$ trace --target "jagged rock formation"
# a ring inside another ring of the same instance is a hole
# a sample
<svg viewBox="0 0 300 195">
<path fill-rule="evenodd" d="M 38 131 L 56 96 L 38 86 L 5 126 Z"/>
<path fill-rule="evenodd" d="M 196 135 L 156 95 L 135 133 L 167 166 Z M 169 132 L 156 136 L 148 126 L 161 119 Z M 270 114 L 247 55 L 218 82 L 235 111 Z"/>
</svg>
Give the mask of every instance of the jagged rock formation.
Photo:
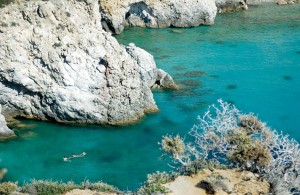
<svg viewBox="0 0 300 195">
<path fill-rule="evenodd" d="M 7 126 L 7 124 L 3 115 L 1 114 L 2 110 L 1 105 L 0 106 L 0 138 L 8 138 L 16 135 L 14 133 L 11 129 L 10 130 Z M 1 175 L 2 171 L 0 171 L 0 181 L 2 177 Z"/>
<path fill-rule="evenodd" d="M 3 106 L 4 114 L 44 120 L 48 119 L 60 122 L 71 122 L 109 124 L 121 124 L 134 121 L 143 116 L 145 112 L 158 111 L 150 87 L 161 79 L 152 56 L 143 50 L 132 45 L 127 47 L 122 46 L 108 33 L 103 30 L 101 25 L 98 1 L 88 0 L 83 1 L 69 0 L 58 0 L 56 1 L 32 1 L 9 5 L 0 10 L 0 102 Z M 144 67 L 150 67 L 149 71 Z"/>
<path fill-rule="evenodd" d="M 136 26 L 153 28 L 176 27 L 190 27 L 202 25 L 210 25 L 214 23 L 217 10 L 214 0 L 163 0 L 165 1 L 157 0 L 100 0 L 100 8 L 102 15 L 102 23 L 104 28 L 108 31 L 118 34 L 122 32 L 125 26 Z"/>
<path fill-rule="evenodd" d="M 248 9 L 247 2 L 246 0 L 216 0 L 216 5 L 218 9 L 218 13 L 231 12 L 243 10 L 247 10 Z"/>
</svg>

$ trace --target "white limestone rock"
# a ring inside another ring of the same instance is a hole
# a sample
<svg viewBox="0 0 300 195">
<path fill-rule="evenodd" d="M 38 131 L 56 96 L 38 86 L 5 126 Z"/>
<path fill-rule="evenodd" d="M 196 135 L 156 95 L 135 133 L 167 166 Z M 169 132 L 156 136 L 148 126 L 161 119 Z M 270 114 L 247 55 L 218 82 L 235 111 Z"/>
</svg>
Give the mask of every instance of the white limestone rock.
<svg viewBox="0 0 300 195">
<path fill-rule="evenodd" d="M 108 31 L 118 34 L 122 32 L 125 26 L 136 26 L 153 28 L 176 27 L 192 27 L 202 25 L 213 25 L 217 10 L 214 0 L 163 0 L 165 1 L 157 0 L 100 0 L 100 8 L 102 15 L 102 23 L 104 28 Z"/>
<path fill-rule="evenodd" d="M 144 50 L 135 46 L 135 45 L 131 43 L 128 47 L 126 47 L 127 52 L 131 55 L 133 59 L 137 61 L 137 62 L 140 67 L 142 74 L 142 80 L 149 85 L 148 86 L 148 87 L 153 88 L 176 89 L 177 87 L 174 81 L 170 75 L 161 69 L 157 69 L 156 66 L 153 56 L 148 53 Z"/>
<path fill-rule="evenodd" d="M 7 126 L 7 124 L 3 115 L 1 114 L 2 110 L 1 105 L 0 106 L 0 138 L 6 138 L 10 137 L 15 136 L 14 132 L 10 129 Z M 0 174 L 0 181 L 1 179 L 1 172 Z"/>
<path fill-rule="evenodd" d="M 147 79 L 148 73 L 141 67 L 149 67 L 155 72 L 156 66 L 152 56 L 140 48 L 134 47 L 139 53 L 135 55 L 123 46 L 119 45 L 115 38 L 103 30 L 101 25 L 98 1 L 55 0 L 57 1 L 32 1 L 9 5 L 0 10 L 0 104 L 4 105 L 4 114 L 44 120 L 48 119 L 60 122 L 94 123 L 105 124 L 122 124 L 132 122 L 143 116 L 145 112 L 158 111 L 150 89 L 152 80 L 150 84 Z M 154 74 L 152 79 L 156 79 Z"/>
</svg>

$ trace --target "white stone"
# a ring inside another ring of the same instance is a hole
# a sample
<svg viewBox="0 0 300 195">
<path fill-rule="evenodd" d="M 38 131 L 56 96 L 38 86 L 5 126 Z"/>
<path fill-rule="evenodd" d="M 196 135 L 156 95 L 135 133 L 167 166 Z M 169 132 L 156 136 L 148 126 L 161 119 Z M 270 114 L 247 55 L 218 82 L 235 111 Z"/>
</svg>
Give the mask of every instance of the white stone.
<svg viewBox="0 0 300 195">
<path fill-rule="evenodd" d="M 112 124 L 121 124 L 138 120 L 145 112 L 158 110 L 150 88 L 155 78 L 156 66 L 152 56 L 145 51 L 132 45 L 127 49 L 119 44 L 116 39 L 102 29 L 98 1 L 55 0 L 57 1 L 31 1 L 18 4 L 12 4 L 0 9 L 0 22 L 8 25 L 0 25 L 0 104 L 4 105 L 5 115 L 12 113 L 16 116 L 46 120 L 48 119 L 60 122 L 70 122 Z"/>
</svg>

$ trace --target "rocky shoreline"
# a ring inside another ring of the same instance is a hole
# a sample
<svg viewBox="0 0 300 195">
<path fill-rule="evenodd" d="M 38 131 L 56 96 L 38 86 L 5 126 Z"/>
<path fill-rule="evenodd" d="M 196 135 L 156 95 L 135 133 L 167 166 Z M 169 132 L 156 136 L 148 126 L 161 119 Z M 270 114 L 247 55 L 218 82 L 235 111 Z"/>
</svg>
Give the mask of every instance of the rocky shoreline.
<svg viewBox="0 0 300 195">
<path fill-rule="evenodd" d="M 157 67 L 152 55 L 132 44 L 126 47 L 119 44 L 116 39 L 102 29 L 100 21 L 99 4 L 95 1 L 59 1 L 53 2 L 37 1 L 26 2 L 19 4 L 11 4 L 0 10 L 0 92 L 0 102 L 3 106 L 3 116 L 8 117 L 23 117 L 31 119 L 48 120 L 60 122 L 104 124 L 114 125 L 119 124 L 126 124 L 140 119 L 145 113 L 158 111 L 150 88 L 172 88 L 176 86 L 171 76 Z"/>
<path fill-rule="evenodd" d="M 84 123 L 118 125 L 131 123 L 137 121 L 148 112 L 157 112 L 158 108 L 151 92 L 151 88 L 176 88 L 177 86 L 170 75 L 157 67 L 152 55 L 132 44 L 125 46 L 119 44 L 111 33 L 117 34 L 122 32 L 125 26 L 136 26 L 153 28 L 176 27 L 190 27 L 202 25 L 212 25 L 217 13 L 229 12 L 248 9 L 247 4 L 252 4 L 269 1 L 278 2 L 274 0 L 218 0 L 214 1 L 208 0 L 203 1 L 193 0 L 168 0 L 164 1 L 154 0 L 145 0 L 141 1 L 131 0 L 108 0 L 94 1 L 90 0 L 80 1 L 72 0 L 60 1 L 21 1 L 17 3 L 8 5 L 0 9 L 0 105 L 2 105 L 2 114 L 7 118 L 22 117 L 31 119 L 48 120 L 66 123 Z M 5 131 L 9 133 L 3 121 Z"/>
<path fill-rule="evenodd" d="M 299 0 L 214 0 L 204 0 L 200 1 L 196 0 L 166 0 L 162 1 L 158 0 L 144 0 L 140 1 L 136 0 L 100 0 L 100 11 L 102 15 L 101 23 L 106 31 L 115 34 L 120 34 L 126 26 L 131 26 L 152 28 L 181 27 L 193 27 L 203 25 L 213 25 L 217 13 L 223 13 L 247 10 L 249 5 L 264 3 L 276 3 L 280 5 L 299 3 Z"/>
</svg>

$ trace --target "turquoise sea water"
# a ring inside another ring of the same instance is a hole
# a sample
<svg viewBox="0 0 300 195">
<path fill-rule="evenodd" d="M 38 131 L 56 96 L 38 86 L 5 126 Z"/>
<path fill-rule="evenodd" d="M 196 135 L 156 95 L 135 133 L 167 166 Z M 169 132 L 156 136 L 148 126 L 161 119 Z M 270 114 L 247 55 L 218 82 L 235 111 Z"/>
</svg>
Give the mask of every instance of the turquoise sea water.
<svg viewBox="0 0 300 195">
<path fill-rule="evenodd" d="M 126 44 L 132 42 L 150 52 L 155 58 L 158 66 L 170 73 L 182 89 L 175 91 L 158 91 L 154 92 L 155 99 L 160 109 L 159 113 L 148 115 L 139 123 L 134 125 L 125 127 L 75 126 L 68 126 L 51 123 L 31 121 L 23 121 L 30 127 L 22 130 L 17 130 L 18 138 L 4 142 L 0 142 L 0 167 L 7 167 L 9 171 L 4 180 L 17 181 L 21 184 L 32 179 L 48 179 L 80 182 L 84 180 L 96 181 L 100 180 L 114 185 L 120 188 L 133 190 L 140 186 L 146 178 L 146 174 L 157 171 L 170 170 L 166 162 L 160 158 L 162 154 L 157 143 L 167 133 L 185 135 L 196 121 L 196 117 L 204 112 L 210 104 L 216 103 L 219 98 L 234 103 L 241 111 L 257 113 L 260 118 L 274 128 L 281 130 L 300 141 L 300 5 L 282 6 L 263 5 L 251 8 L 246 12 L 218 15 L 214 26 L 204 26 L 188 29 L 154 29 L 132 28 L 126 29 L 123 34 L 115 36 L 121 43 Z M 83 152 L 87 153 L 86 157 L 72 160 L 72 162 L 63 162 L 61 157 Z"/>
</svg>

